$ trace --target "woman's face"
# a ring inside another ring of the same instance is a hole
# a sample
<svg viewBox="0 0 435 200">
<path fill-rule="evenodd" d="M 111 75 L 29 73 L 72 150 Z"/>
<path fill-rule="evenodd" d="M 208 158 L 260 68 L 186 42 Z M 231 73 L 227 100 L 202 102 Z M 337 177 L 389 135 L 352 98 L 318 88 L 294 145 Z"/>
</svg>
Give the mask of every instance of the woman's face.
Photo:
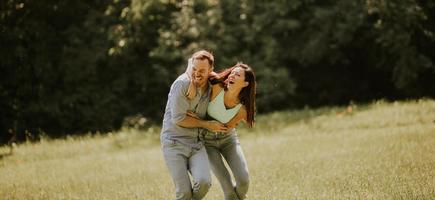
<svg viewBox="0 0 435 200">
<path fill-rule="evenodd" d="M 241 67 L 237 67 L 232 70 L 230 75 L 228 77 L 228 83 L 227 87 L 228 89 L 233 88 L 241 88 L 246 87 L 249 83 L 245 81 L 245 70 Z"/>
</svg>

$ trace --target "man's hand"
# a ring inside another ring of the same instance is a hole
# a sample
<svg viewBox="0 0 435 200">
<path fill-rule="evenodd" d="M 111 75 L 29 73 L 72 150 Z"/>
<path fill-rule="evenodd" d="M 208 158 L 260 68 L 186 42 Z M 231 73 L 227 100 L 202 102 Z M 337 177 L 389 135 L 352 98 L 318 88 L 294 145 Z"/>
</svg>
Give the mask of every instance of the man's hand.
<svg viewBox="0 0 435 200">
<path fill-rule="evenodd" d="M 227 132 L 228 130 L 228 128 L 223 124 L 217 121 L 213 120 L 214 121 L 207 121 L 207 123 L 205 124 L 207 124 L 205 128 L 212 132 Z"/>
<path fill-rule="evenodd" d="M 198 115 L 196 115 L 198 114 L 192 111 L 193 110 L 188 110 L 186 114 L 188 116 L 198 119 L 200 119 Z"/>
</svg>

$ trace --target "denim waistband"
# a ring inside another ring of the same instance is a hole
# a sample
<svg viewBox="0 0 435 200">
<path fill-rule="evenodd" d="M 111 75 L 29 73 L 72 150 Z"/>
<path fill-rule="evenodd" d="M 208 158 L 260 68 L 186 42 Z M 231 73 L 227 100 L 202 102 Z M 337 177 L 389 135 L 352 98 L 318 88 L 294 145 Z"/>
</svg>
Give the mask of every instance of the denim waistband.
<svg viewBox="0 0 435 200">
<path fill-rule="evenodd" d="M 160 139 L 167 140 L 169 140 L 175 143 L 179 143 L 192 148 L 196 149 L 200 149 L 203 145 L 203 143 L 201 137 L 189 138 L 185 138 L 171 137 L 165 136 Z"/>
<path fill-rule="evenodd" d="M 234 130 L 229 131 L 231 132 L 214 132 L 206 131 L 202 133 L 203 140 L 204 139 L 220 139 L 224 138 L 229 137 L 236 134 Z"/>
</svg>

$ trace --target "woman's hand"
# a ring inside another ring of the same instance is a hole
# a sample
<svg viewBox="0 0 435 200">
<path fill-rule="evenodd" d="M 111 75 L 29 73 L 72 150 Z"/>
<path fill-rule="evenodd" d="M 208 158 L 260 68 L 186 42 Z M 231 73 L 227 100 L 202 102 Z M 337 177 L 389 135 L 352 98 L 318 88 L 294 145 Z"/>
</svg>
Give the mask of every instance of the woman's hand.
<svg viewBox="0 0 435 200">
<path fill-rule="evenodd" d="M 227 132 L 228 130 L 228 128 L 223 124 L 217 121 L 213 120 L 209 121 L 207 121 L 207 124 L 205 128 L 212 132 Z"/>
<path fill-rule="evenodd" d="M 186 68 L 186 71 L 185 72 L 189 79 L 190 80 L 192 80 L 193 74 L 193 58 L 189 58 L 188 60 L 188 64 Z"/>
<path fill-rule="evenodd" d="M 196 87 L 193 81 L 193 58 L 189 58 L 188 63 L 188 65 L 185 72 L 190 82 L 189 85 L 188 90 L 186 94 L 186 97 L 190 100 L 194 99 L 196 95 Z"/>
<path fill-rule="evenodd" d="M 224 125 L 230 130 L 234 128 L 236 128 L 237 124 L 238 123 L 228 123 Z"/>
</svg>

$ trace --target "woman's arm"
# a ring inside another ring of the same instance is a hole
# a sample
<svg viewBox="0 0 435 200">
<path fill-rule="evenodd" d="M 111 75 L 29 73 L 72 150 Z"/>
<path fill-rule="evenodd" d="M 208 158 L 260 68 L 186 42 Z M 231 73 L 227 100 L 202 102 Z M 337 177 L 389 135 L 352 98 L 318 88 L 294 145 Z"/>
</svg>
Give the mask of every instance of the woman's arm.
<svg viewBox="0 0 435 200">
<path fill-rule="evenodd" d="M 190 72 L 191 70 L 186 70 L 186 72 L 188 75 L 190 82 L 187 93 L 186 94 L 186 95 L 189 100 L 193 100 L 194 99 L 196 95 L 196 91 L 197 87 L 194 85 L 193 80 L 193 76 L 192 72 Z M 212 71 L 210 75 L 211 76 L 216 76 L 216 72 L 214 72 Z M 214 86 L 213 85 L 213 90 L 216 90 Z M 187 68 L 189 69 L 189 67 Z M 217 83 L 216 85 L 218 85 Z"/>
<path fill-rule="evenodd" d="M 188 61 L 188 65 L 186 69 L 185 74 L 187 75 L 190 82 L 187 93 L 185 94 L 188 100 L 191 100 L 195 98 L 196 94 L 196 87 L 193 82 L 193 63 L 194 59 L 193 58 L 189 58 Z"/>
<path fill-rule="evenodd" d="M 247 112 L 245 106 L 243 105 L 240 109 L 239 111 L 230 121 L 225 124 L 228 128 L 229 129 L 235 128 L 238 124 L 238 123 L 242 121 L 246 122 L 247 118 Z"/>
<path fill-rule="evenodd" d="M 193 82 L 193 80 L 194 79 L 190 78 L 190 82 L 187 93 L 186 94 L 187 99 L 189 100 L 193 100 L 195 98 L 196 94 L 196 87 Z"/>
</svg>

